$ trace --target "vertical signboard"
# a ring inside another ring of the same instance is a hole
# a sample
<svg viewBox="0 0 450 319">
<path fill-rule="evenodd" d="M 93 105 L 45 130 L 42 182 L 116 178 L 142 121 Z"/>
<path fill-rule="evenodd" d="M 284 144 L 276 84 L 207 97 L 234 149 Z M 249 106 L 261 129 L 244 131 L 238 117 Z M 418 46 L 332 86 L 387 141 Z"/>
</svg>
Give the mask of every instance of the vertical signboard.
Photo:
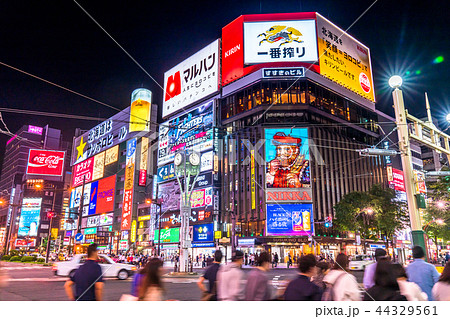
<svg viewBox="0 0 450 319">
<path fill-rule="evenodd" d="M 320 74 L 346 87 L 350 90 L 368 99 L 375 103 L 375 98 L 372 74 L 369 48 L 364 45 L 327 20 L 317 13 L 318 44 L 319 56 Z"/>
<path fill-rule="evenodd" d="M 254 150 L 251 150 L 251 205 L 252 209 L 256 209 L 256 191 L 255 172 L 255 163 Z"/>
<path fill-rule="evenodd" d="M 149 141 L 147 137 L 142 137 L 141 142 L 140 166 L 139 175 L 139 186 L 146 186 L 147 169 L 148 155 L 148 143 Z"/>
<path fill-rule="evenodd" d="M 98 194 L 98 189 L 99 181 L 96 181 L 92 183 L 90 187 L 90 196 L 89 211 L 88 215 L 92 215 L 96 214 L 96 210 Z"/>
<path fill-rule="evenodd" d="M 137 224 L 136 220 L 133 220 L 131 226 L 130 241 L 134 243 L 136 240 L 136 230 Z"/>
<path fill-rule="evenodd" d="M 92 180 L 96 180 L 102 178 L 104 174 L 104 169 L 105 155 L 105 151 L 94 156 L 93 173 L 93 175 Z"/>
<path fill-rule="evenodd" d="M 127 142 L 126 165 L 125 175 L 124 192 L 124 197 L 123 202 L 122 213 L 121 230 L 129 230 L 131 226 L 132 212 L 132 206 L 133 189 L 135 168 L 136 148 L 137 141 L 135 137 Z"/>
</svg>

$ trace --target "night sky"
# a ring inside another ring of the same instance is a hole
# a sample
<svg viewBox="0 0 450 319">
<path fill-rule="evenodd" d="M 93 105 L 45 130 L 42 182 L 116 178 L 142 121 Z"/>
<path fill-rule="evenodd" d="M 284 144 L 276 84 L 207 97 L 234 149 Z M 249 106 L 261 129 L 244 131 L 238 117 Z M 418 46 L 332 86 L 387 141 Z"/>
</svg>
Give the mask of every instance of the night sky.
<svg viewBox="0 0 450 319">
<path fill-rule="evenodd" d="M 41 77 L 121 109 L 128 107 L 132 90 L 143 86 L 154 93 L 153 103 L 162 104 L 162 90 L 72 1 L 10 1 L 0 3 L 0 61 Z M 162 85 L 164 72 L 221 36 L 221 28 L 242 14 L 316 11 L 345 30 L 375 1 L 360 0 L 256 1 L 97 1 L 78 0 L 79 4 L 87 11 Z M 450 1 L 395 1 L 379 0 L 348 32 L 370 48 L 378 109 L 393 115 L 391 90 L 387 85 L 388 78 L 397 72 L 405 78 L 404 90 L 406 106 L 416 116 L 425 116 L 424 92 L 428 91 L 433 115 L 442 120 L 450 109 L 450 48 L 448 20 Z M 65 113 L 96 117 L 111 117 L 115 111 L 0 65 L 0 107 Z M 25 124 L 46 125 L 62 129 L 66 140 L 71 140 L 76 126 L 88 130 L 98 122 L 29 116 L 10 113 L 2 113 L 8 128 L 13 132 Z M 0 135 L 0 154 L 1 158 L 8 136 Z M 444 61 L 439 64 L 432 64 L 436 56 L 444 56 Z"/>
</svg>

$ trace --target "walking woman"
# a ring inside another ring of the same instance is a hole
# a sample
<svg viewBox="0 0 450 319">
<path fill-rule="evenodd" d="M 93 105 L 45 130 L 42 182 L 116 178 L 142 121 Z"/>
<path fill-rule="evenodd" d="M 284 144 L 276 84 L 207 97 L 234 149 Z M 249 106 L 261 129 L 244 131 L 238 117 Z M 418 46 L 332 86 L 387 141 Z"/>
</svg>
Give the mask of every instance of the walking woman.
<svg viewBox="0 0 450 319">
<path fill-rule="evenodd" d="M 447 262 L 447 263 L 438 281 L 434 286 L 432 290 L 433 298 L 434 300 L 439 301 L 450 301 L 450 262 Z"/>
<path fill-rule="evenodd" d="M 163 263 L 159 258 L 152 258 L 145 267 L 146 271 L 145 276 L 141 282 L 139 289 L 139 300 L 148 301 L 163 301 L 163 296 L 164 290 L 162 285 L 162 281 Z"/>
</svg>

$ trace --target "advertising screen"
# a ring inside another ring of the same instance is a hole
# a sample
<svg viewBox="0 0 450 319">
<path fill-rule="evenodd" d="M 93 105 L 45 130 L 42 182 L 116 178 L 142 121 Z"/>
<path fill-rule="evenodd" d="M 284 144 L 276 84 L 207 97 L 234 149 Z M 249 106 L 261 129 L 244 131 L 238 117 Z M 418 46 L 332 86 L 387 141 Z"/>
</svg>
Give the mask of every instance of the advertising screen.
<svg viewBox="0 0 450 319">
<path fill-rule="evenodd" d="M 54 151 L 34 149 L 30 149 L 29 152 L 27 167 L 27 174 L 37 175 L 56 176 L 62 176 L 64 168 L 65 151 Z"/>
<path fill-rule="evenodd" d="M 267 204 L 267 214 L 266 218 L 267 224 L 267 235 L 272 236 L 306 236 L 313 235 L 313 217 L 312 204 Z"/>
<path fill-rule="evenodd" d="M 114 210 L 115 194 L 116 178 L 116 174 L 107 178 L 102 179 L 98 181 L 98 190 L 96 206 L 96 214 L 100 214 L 113 211 Z"/>
<path fill-rule="evenodd" d="M 112 225 L 113 224 L 113 220 L 114 214 L 112 213 L 108 213 L 110 214 L 103 214 L 99 216 L 99 225 L 102 226 Z"/>
<path fill-rule="evenodd" d="M 193 148 L 199 152 L 213 148 L 213 127 L 214 123 L 213 108 L 214 102 L 212 100 L 195 109 L 176 118 L 166 122 L 160 126 L 159 137 L 158 162 L 158 166 L 171 162 L 174 159 L 176 151 L 185 148 L 189 149 Z"/>
<path fill-rule="evenodd" d="M 244 22 L 244 64 L 268 63 L 273 62 L 316 62 L 318 59 L 317 52 L 316 31 L 315 20 L 290 20 L 286 21 Z"/>
<path fill-rule="evenodd" d="M 170 228 L 168 229 L 161 229 L 161 235 L 160 237 L 161 243 L 174 243 L 179 242 L 180 232 L 180 228 Z M 159 236 L 159 231 L 157 228 L 154 233 L 154 242 L 159 244 L 158 240 Z"/>
<path fill-rule="evenodd" d="M 168 71 L 164 75 L 164 82 L 165 94 L 163 104 L 162 117 L 164 118 L 173 113 L 183 109 L 184 107 L 218 91 L 219 85 L 219 39 L 212 43 Z"/>
<path fill-rule="evenodd" d="M 22 202 L 21 212 L 19 222 L 18 236 L 37 236 L 38 229 L 40 221 L 40 214 L 41 208 L 42 198 L 24 198 Z"/>
<path fill-rule="evenodd" d="M 158 185 L 158 198 L 162 199 L 162 204 L 161 208 L 163 212 L 166 211 L 172 211 L 180 209 L 180 188 L 177 181 L 173 181 Z"/>
<path fill-rule="evenodd" d="M 193 242 L 213 242 L 214 238 L 214 234 L 213 223 L 209 224 L 195 225 L 193 227 Z"/>
<path fill-rule="evenodd" d="M 92 182 L 93 178 L 94 158 L 90 158 L 78 164 L 74 165 L 73 170 L 73 174 L 72 187 L 76 187 L 82 185 L 84 180 L 85 183 Z"/>
<path fill-rule="evenodd" d="M 129 230 L 131 226 L 132 213 L 133 201 L 133 189 L 135 170 L 136 151 L 137 141 L 135 137 L 127 142 L 126 162 L 126 166 L 124 188 L 124 193 L 123 200 L 122 213 L 121 230 Z"/>
<path fill-rule="evenodd" d="M 266 141 L 265 146 L 266 172 L 266 200 L 269 202 L 312 202 L 312 196 L 309 165 L 310 159 L 308 137 L 308 132 L 307 128 L 299 128 L 287 129 L 279 128 L 277 129 L 265 129 L 265 137 Z"/>
<path fill-rule="evenodd" d="M 94 181 L 96 182 L 91 183 L 90 190 L 90 194 L 89 211 L 89 215 L 94 215 L 96 212 L 97 203 L 98 191 L 98 187 L 99 183 L 98 181 Z"/>
<path fill-rule="evenodd" d="M 210 187 L 208 188 L 195 190 L 192 192 L 191 199 L 191 207 L 194 208 L 198 207 L 211 206 L 213 203 L 213 189 L 214 188 Z"/>
<path fill-rule="evenodd" d="M 318 44 L 319 54 L 320 74 L 346 87 L 350 90 L 368 99 L 375 103 L 375 96 L 372 75 L 370 53 L 370 49 L 317 13 Z"/>
</svg>

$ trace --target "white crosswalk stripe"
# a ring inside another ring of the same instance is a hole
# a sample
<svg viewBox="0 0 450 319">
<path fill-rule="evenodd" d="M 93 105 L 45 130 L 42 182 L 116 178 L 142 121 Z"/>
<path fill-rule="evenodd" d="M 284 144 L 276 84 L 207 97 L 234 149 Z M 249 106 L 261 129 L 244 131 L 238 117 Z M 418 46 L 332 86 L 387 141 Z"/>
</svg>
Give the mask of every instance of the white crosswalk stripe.
<svg viewBox="0 0 450 319">
<path fill-rule="evenodd" d="M 20 266 L 16 267 L 2 267 L 3 270 L 21 270 L 38 269 L 44 269 L 44 268 L 37 266 L 25 266 L 23 267 Z"/>
</svg>

